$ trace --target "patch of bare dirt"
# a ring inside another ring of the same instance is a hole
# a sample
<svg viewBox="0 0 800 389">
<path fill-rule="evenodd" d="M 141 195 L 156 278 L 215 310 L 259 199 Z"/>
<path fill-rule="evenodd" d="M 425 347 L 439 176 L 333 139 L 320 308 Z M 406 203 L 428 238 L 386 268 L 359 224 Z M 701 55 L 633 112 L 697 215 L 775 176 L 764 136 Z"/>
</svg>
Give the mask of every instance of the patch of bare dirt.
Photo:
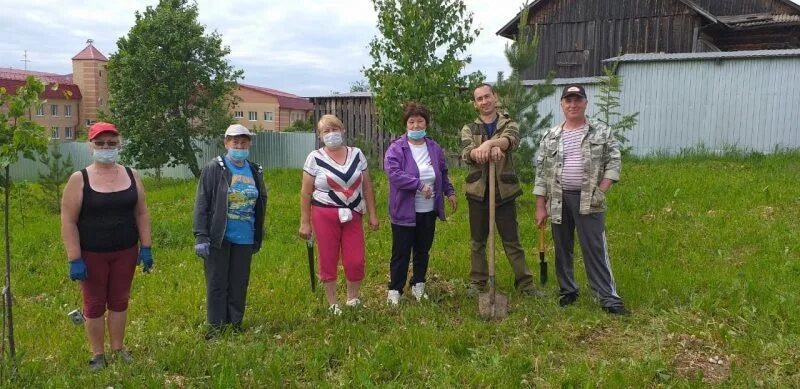
<svg viewBox="0 0 800 389">
<path fill-rule="evenodd" d="M 731 370 L 731 365 L 734 355 L 727 355 L 716 345 L 708 341 L 698 338 L 693 335 L 674 335 L 670 334 L 669 336 L 676 344 L 678 348 L 678 352 L 673 361 L 673 366 L 678 375 L 684 378 L 691 378 L 701 376 L 704 383 L 713 385 L 722 383 L 728 380 Z"/>
</svg>

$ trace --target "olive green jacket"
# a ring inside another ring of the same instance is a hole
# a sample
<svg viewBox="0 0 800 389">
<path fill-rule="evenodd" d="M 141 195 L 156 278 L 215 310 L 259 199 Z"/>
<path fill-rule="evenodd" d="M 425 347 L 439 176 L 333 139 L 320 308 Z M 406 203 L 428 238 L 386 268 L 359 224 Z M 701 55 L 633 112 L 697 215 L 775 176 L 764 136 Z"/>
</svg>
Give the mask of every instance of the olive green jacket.
<svg viewBox="0 0 800 389">
<path fill-rule="evenodd" d="M 579 214 L 586 214 L 602 212 L 606 210 L 605 194 L 597 187 L 605 177 L 615 182 L 619 180 L 621 171 L 621 153 L 611 130 L 600 122 L 589 120 L 586 132 L 581 140 L 581 146 L 583 169 Z M 551 129 L 545 133 L 540 142 L 536 158 L 536 175 L 533 193 L 537 196 L 543 196 L 547 198 L 548 213 L 553 223 L 560 224 L 562 219 L 562 193 L 561 179 L 564 160 L 562 138 L 563 124 Z"/>
<path fill-rule="evenodd" d="M 514 199 L 523 193 L 513 163 L 512 154 L 519 144 L 519 131 L 517 123 L 510 119 L 506 113 L 499 113 L 497 128 L 491 139 L 506 138 L 510 146 L 504 152 L 506 157 L 496 162 L 497 205 Z M 488 193 L 487 189 L 488 171 L 489 164 L 478 164 L 470 157 L 470 152 L 481 145 L 484 141 L 488 140 L 485 124 L 479 118 L 464 126 L 461 131 L 462 158 L 469 167 L 469 171 L 466 177 L 464 192 L 469 200 L 484 201 Z"/>
</svg>

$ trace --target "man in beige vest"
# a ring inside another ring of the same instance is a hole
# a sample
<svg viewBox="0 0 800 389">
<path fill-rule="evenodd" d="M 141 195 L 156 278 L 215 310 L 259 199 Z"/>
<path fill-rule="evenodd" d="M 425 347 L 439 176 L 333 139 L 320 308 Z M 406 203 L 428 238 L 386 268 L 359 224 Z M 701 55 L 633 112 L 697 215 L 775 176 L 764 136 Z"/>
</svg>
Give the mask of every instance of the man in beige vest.
<svg viewBox="0 0 800 389">
<path fill-rule="evenodd" d="M 574 278 L 573 263 L 573 252 L 575 229 L 578 234 L 589 284 L 606 312 L 616 315 L 629 315 L 617 291 L 611 268 L 605 233 L 605 194 L 620 177 L 621 167 L 621 153 L 611 130 L 601 123 L 588 119 L 585 114 L 588 102 L 586 93 L 582 85 L 569 85 L 563 89 L 560 104 L 566 121 L 546 132 L 539 145 L 536 161 L 536 175 L 534 193 L 537 197 L 536 223 L 541 226 L 549 216 L 551 220 L 556 258 L 556 274 L 560 289 L 560 306 L 566 307 L 574 303 L 578 296 L 578 286 Z"/>
</svg>

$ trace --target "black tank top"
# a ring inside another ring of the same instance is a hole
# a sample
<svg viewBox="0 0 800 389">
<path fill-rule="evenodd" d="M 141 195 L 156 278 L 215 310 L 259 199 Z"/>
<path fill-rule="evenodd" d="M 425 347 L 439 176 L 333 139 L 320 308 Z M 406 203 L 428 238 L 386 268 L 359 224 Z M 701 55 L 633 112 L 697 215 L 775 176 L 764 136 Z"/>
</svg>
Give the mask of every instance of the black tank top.
<svg viewBox="0 0 800 389">
<path fill-rule="evenodd" d="M 124 190 L 110 193 L 95 192 L 90 185 L 86 169 L 81 170 L 83 178 L 83 198 L 77 226 L 79 233 L 81 250 L 95 252 L 110 252 L 128 249 L 138 243 L 138 230 L 135 217 L 135 210 L 138 199 L 138 194 L 135 179 L 130 168 L 124 167 L 131 181 L 130 187 Z"/>
</svg>

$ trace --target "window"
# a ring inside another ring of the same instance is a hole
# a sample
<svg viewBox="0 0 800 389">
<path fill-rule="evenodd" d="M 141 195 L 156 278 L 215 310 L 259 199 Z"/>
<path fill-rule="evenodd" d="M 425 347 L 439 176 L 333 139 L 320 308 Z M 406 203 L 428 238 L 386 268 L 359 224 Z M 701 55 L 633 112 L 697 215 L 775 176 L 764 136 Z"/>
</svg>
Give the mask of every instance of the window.
<svg viewBox="0 0 800 389">
<path fill-rule="evenodd" d="M 292 124 L 297 121 L 303 120 L 304 118 L 304 113 L 302 112 L 296 112 L 296 111 L 290 113 L 290 124 Z"/>
<path fill-rule="evenodd" d="M 249 111 L 249 120 L 252 121 L 257 121 L 257 112 L 255 111 Z"/>
<path fill-rule="evenodd" d="M 234 117 L 237 118 L 243 118 L 243 111 L 235 111 L 234 113 Z"/>
<path fill-rule="evenodd" d="M 71 117 L 71 105 L 65 105 L 64 108 L 64 116 L 67 117 Z"/>
<path fill-rule="evenodd" d="M 273 121 L 273 112 L 264 112 L 264 120 L 267 121 Z"/>
<path fill-rule="evenodd" d="M 44 107 L 42 106 L 38 106 L 37 109 L 36 116 L 44 116 Z"/>
<path fill-rule="evenodd" d="M 67 139 L 73 139 L 74 137 L 72 127 L 65 127 L 64 130 L 64 138 Z"/>
<path fill-rule="evenodd" d="M 59 139 L 59 127 L 55 126 L 52 127 L 51 139 Z"/>
<path fill-rule="evenodd" d="M 51 116 L 57 117 L 58 115 L 59 110 L 58 109 L 58 105 L 54 104 L 52 104 L 51 107 Z"/>
</svg>

